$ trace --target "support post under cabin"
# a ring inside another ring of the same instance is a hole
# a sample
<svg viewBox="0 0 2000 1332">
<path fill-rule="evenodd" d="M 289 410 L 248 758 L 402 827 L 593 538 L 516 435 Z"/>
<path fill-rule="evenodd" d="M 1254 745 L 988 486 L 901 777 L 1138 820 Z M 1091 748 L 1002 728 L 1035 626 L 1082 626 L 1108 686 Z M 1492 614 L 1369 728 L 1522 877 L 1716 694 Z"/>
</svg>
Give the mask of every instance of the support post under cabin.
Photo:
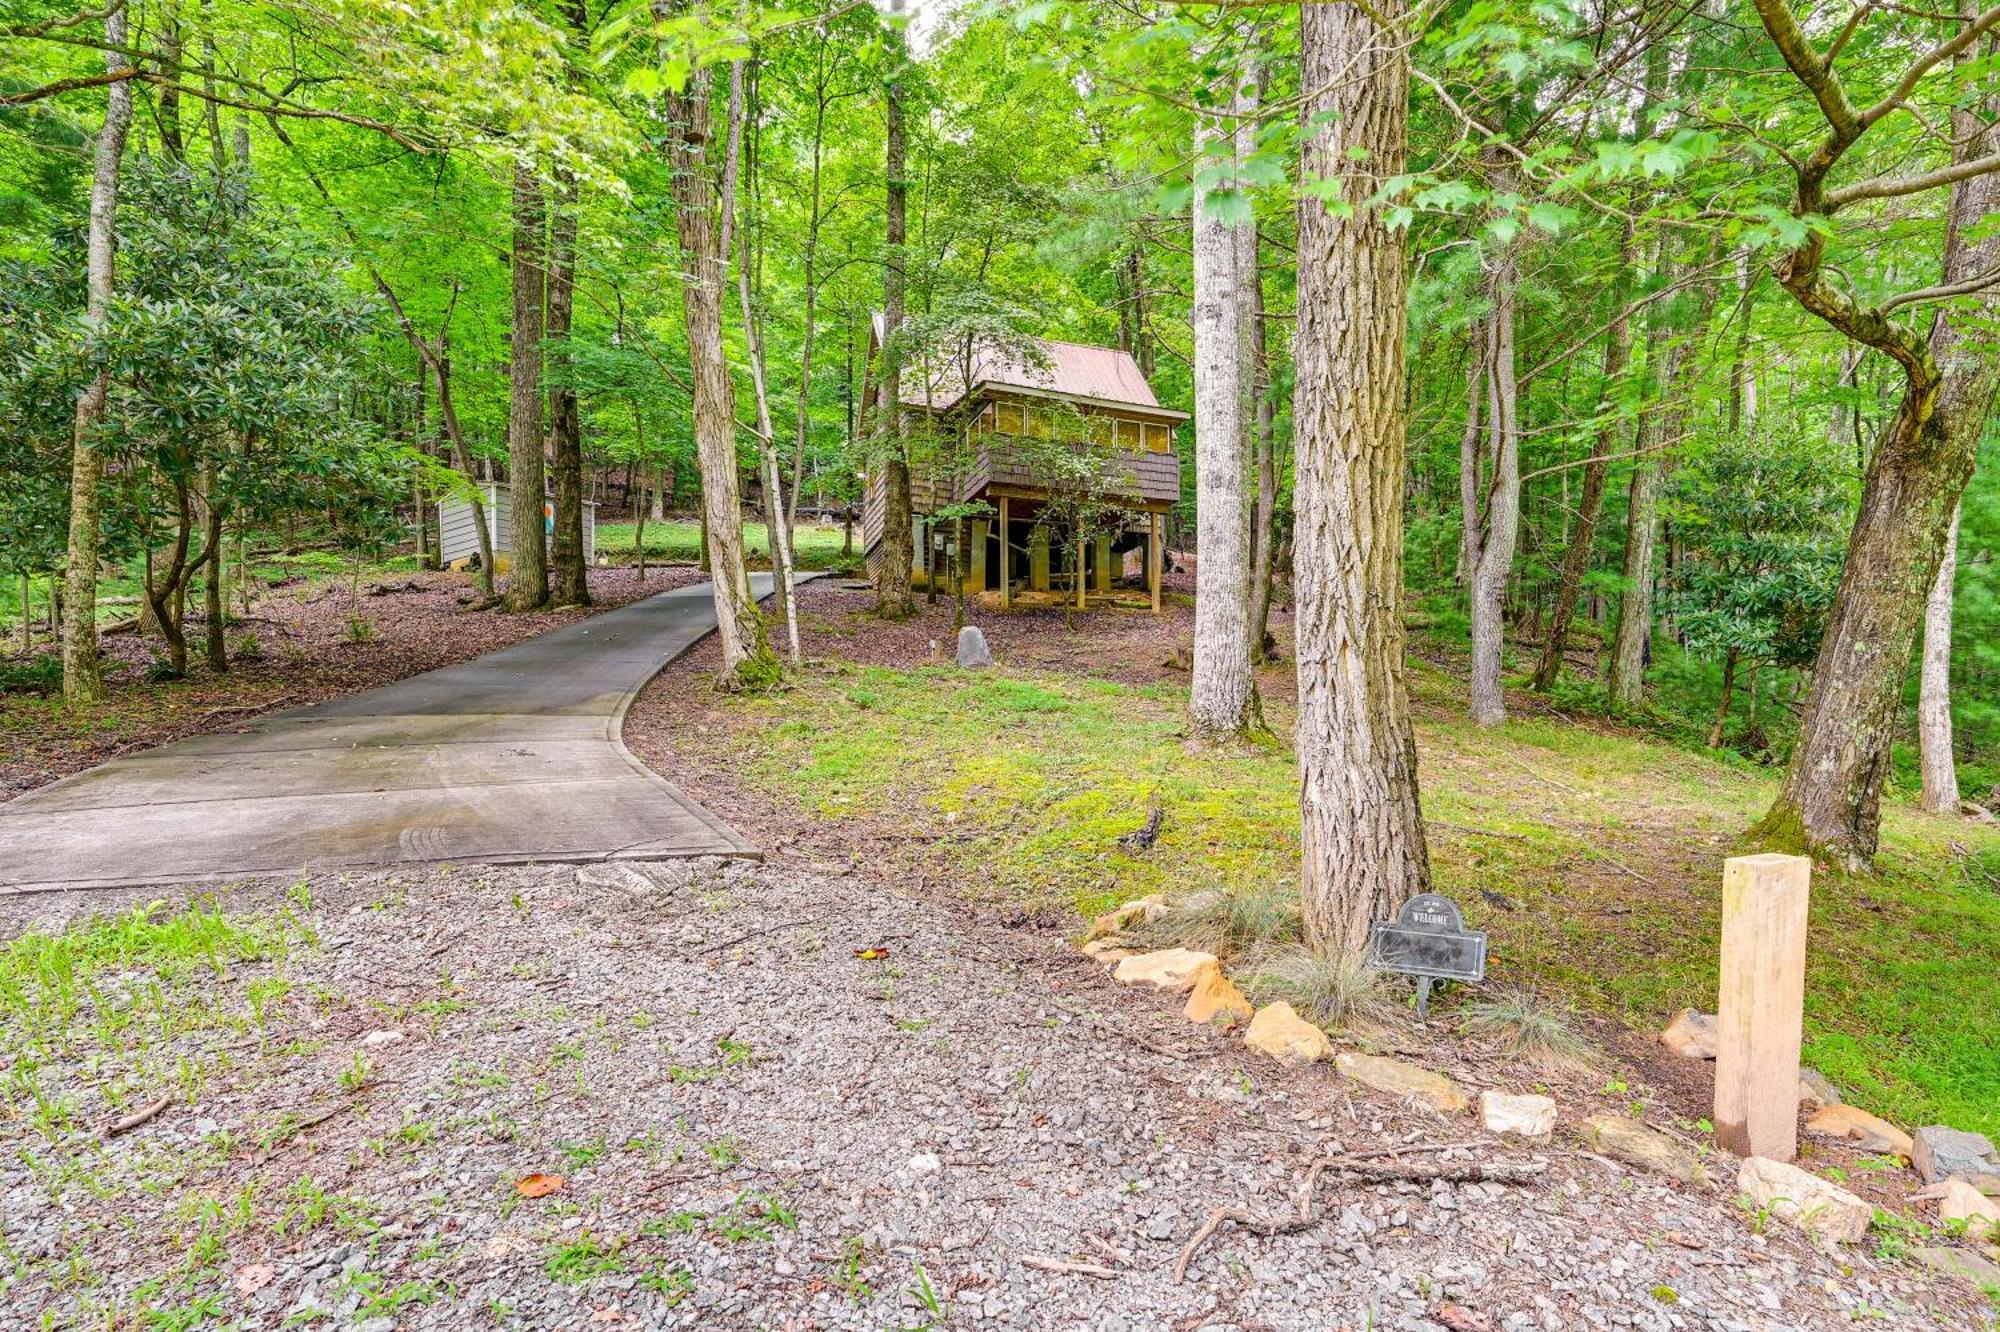
<svg viewBox="0 0 2000 1332">
<path fill-rule="evenodd" d="M 1003 609 L 1011 608 L 1011 552 L 1009 518 L 1009 497 L 1004 494 L 998 497 L 999 549 L 1001 604 Z"/>
<path fill-rule="evenodd" d="M 1108 535 L 1100 535 L 1095 538 L 1094 548 L 1093 571 L 1095 589 L 1101 594 L 1109 594 L 1112 589 L 1112 538 Z"/>
<path fill-rule="evenodd" d="M 1735 1154 L 1790 1162 L 1795 1155 L 1811 860 L 1801 856 L 1762 854 L 1728 859 L 1724 866 L 1714 1123 L 1719 1144 Z"/>
<path fill-rule="evenodd" d="M 1045 525 L 1038 523 L 1031 530 L 1029 538 L 1029 581 L 1031 590 L 1037 592 L 1048 592 L 1051 586 L 1050 571 L 1050 546 L 1049 531 Z"/>
<path fill-rule="evenodd" d="M 1162 544 L 1162 527 L 1160 514 L 1156 511 L 1149 515 L 1150 533 L 1147 545 L 1148 579 L 1152 612 L 1158 614 L 1162 607 L 1163 555 Z"/>
</svg>

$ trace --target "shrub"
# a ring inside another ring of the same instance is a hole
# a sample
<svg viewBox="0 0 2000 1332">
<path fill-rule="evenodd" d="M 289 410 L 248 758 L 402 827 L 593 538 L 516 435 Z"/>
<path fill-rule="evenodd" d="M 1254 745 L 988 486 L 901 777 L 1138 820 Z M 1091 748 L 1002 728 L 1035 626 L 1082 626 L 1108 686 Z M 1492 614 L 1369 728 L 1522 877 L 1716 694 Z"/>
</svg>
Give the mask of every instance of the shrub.
<svg viewBox="0 0 2000 1332">
<path fill-rule="evenodd" d="M 48 695 L 60 691 L 62 680 L 62 660 L 57 654 L 39 654 L 24 660 L 12 660 L 0 662 L 0 694 L 13 693 Z"/>
</svg>

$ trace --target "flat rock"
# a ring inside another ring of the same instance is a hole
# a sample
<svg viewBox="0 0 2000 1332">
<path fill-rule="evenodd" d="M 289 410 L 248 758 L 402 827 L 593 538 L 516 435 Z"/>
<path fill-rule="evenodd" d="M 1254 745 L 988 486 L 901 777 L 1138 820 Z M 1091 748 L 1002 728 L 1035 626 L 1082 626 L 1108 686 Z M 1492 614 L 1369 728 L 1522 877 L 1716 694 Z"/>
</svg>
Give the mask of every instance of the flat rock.
<svg viewBox="0 0 2000 1332">
<path fill-rule="evenodd" d="M 1984 1191 L 2000 1188 L 2000 1161 L 1996 1161 L 1993 1143 L 1983 1135 L 1939 1125 L 1921 1127 L 1915 1132 L 1911 1160 L 1927 1184 L 1956 1175 Z"/>
<path fill-rule="evenodd" d="M 1158 897 L 1148 896 L 1129 901 L 1095 918 L 1086 939 L 1091 940 L 1119 934 L 1165 914 L 1168 909 Z"/>
<path fill-rule="evenodd" d="M 1963 1222 L 1967 1236 L 1981 1240 L 2000 1236 L 2000 1205 L 1964 1179 L 1953 1177 L 1944 1181 L 1939 1202 L 1940 1220 L 1946 1222 Z"/>
<path fill-rule="evenodd" d="M 1443 1113 L 1461 1113 L 1469 1104 L 1469 1097 L 1446 1077 L 1415 1065 L 1384 1057 L 1344 1052 L 1337 1057 L 1336 1066 L 1342 1075 L 1378 1091 L 1420 1100 Z"/>
<path fill-rule="evenodd" d="M 1624 1116 L 1605 1114 L 1584 1119 L 1578 1126 L 1579 1133 L 1587 1144 L 1608 1157 L 1691 1185 L 1706 1182 L 1707 1172 L 1695 1154 L 1674 1140 Z"/>
<path fill-rule="evenodd" d="M 1873 1218 L 1873 1206 L 1852 1193 L 1797 1166 L 1761 1157 L 1748 1157 L 1738 1171 L 1738 1188 L 1757 1206 L 1827 1242 L 1855 1243 L 1865 1235 Z"/>
<path fill-rule="evenodd" d="M 1146 986 L 1158 991 L 1179 994 L 1194 988 L 1208 972 L 1219 970 L 1218 960 L 1213 954 L 1182 948 L 1172 948 L 1128 956 L 1119 960 L 1113 976 L 1121 984 Z"/>
<path fill-rule="evenodd" d="M 1288 1002 L 1279 1001 L 1256 1010 L 1243 1037 L 1247 1046 L 1287 1064 L 1303 1064 L 1325 1059 L 1332 1051 L 1331 1042 L 1323 1030 L 1301 1018 Z"/>
<path fill-rule="evenodd" d="M 1717 1018 L 1692 1008 L 1683 1008 L 1669 1023 L 1659 1036 L 1660 1041 L 1670 1052 L 1685 1058 L 1707 1060 L 1715 1059 L 1718 1030 Z"/>
<path fill-rule="evenodd" d="M 1842 1105 L 1843 1101 L 1841 1094 L 1831 1081 L 1817 1070 L 1810 1067 L 1802 1067 L 1800 1071 L 1799 1101 L 1802 1107 L 1813 1109 Z"/>
<path fill-rule="evenodd" d="M 973 669 L 991 667 L 994 662 L 982 631 L 977 626 L 965 625 L 958 633 L 956 649 L 956 664 L 962 668 Z"/>
<path fill-rule="evenodd" d="M 1853 1143 L 1861 1150 L 1878 1153 L 1893 1153 L 1906 1157 L 1912 1156 L 1913 1144 L 1911 1136 L 1887 1122 L 1852 1105 L 1834 1104 L 1815 1112 L 1807 1121 L 1805 1127 L 1808 1133 Z"/>
<path fill-rule="evenodd" d="M 1541 1095 L 1509 1095 L 1488 1090 L 1480 1092 L 1479 1103 L 1482 1125 L 1487 1131 L 1502 1135 L 1510 1135 L 1532 1141 L 1546 1140 L 1553 1132 L 1557 1121 L 1557 1106 L 1552 1098 Z"/>
<path fill-rule="evenodd" d="M 1913 1257 L 1921 1265 L 1935 1272 L 1963 1278 L 1983 1290 L 2000 1287 L 2000 1265 L 1987 1258 L 1966 1249 L 1942 1246 L 1921 1246 L 1913 1250 Z"/>
<path fill-rule="evenodd" d="M 1188 1020 L 1199 1023 L 1218 1022 L 1227 1027 L 1254 1016 L 1254 1009 L 1250 1002 L 1232 982 L 1217 969 L 1203 974 L 1189 994 L 1184 1014 Z"/>
</svg>

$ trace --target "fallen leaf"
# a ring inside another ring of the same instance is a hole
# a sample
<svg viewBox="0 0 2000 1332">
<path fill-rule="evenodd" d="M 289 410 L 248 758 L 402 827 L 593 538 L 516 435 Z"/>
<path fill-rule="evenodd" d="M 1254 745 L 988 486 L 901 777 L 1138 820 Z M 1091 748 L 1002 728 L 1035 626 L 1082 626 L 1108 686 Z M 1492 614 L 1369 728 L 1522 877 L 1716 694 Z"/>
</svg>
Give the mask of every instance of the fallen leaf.
<svg viewBox="0 0 2000 1332">
<path fill-rule="evenodd" d="M 275 1271 L 272 1266 L 265 1264 L 249 1264 L 238 1268 L 234 1277 L 234 1285 L 238 1296 L 247 1298 L 270 1284 L 275 1279 Z"/>
<path fill-rule="evenodd" d="M 563 1189 L 565 1183 L 564 1176 L 538 1173 L 525 1176 L 517 1181 L 516 1190 L 520 1196 L 528 1198 L 541 1198 L 555 1193 Z"/>
<path fill-rule="evenodd" d="M 885 958 L 889 955 L 889 951 L 886 947 L 872 946 L 870 947 L 858 948 L 854 950 L 854 956 L 859 959 L 866 960 L 880 960 Z"/>
<path fill-rule="evenodd" d="M 1439 1307 L 1432 1316 L 1434 1321 L 1453 1332 L 1492 1332 L 1493 1324 L 1485 1314 L 1476 1312 L 1455 1304 L 1446 1304 Z"/>
</svg>

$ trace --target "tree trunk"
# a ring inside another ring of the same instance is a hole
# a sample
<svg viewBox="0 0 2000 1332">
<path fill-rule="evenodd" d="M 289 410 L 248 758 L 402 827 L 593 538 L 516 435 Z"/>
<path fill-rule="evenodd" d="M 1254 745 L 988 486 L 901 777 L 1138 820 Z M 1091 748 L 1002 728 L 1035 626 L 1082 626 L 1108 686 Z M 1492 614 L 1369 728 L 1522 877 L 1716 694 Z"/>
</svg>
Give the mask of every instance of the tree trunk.
<svg viewBox="0 0 2000 1332">
<path fill-rule="evenodd" d="M 1662 480 L 1660 449 L 1671 433 L 1668 398 L 1675 392 L 1684 347 L 1668 339 L 1663 315 L 1656 312 L 1649 334 L 1648 370 L 1652 378 L 1654 399 L 1644 407 L 1637 451 L 1628 493 L 1628 511 L 1615 638 L 1607 671 L 1607 698 L 1614 707 L 1632 710 L 1643 702 L 1643 674 L 1653 626 L 1652 602 Z"/>
<path fill-rule="evenodd" d="M 1732 699 L 1739 654 L 1737 648 L 1727 650 L 1719 704 L 1708 738 L 1708 747 L 1720 748 L 1723 743 L 1727 719 Z"/>
<path fill-rule="evenodd" d="M 1982 329 L 2000 314 L 2000 293 L 1989 287 L 1974 300 L 1940 304 L 1924 342 L 1874 308 L 1861 308 L 1823 276 L 1824 237 L 1818 234 L 1779 261 L 1775 275 L 1800 304 L 1856 341 L 1888 352 L 1904 372 L 1903 394 L 1895 412 L 1880 433 L 1868 465 L 1841 579 L 1818 655 L 1785 782 L 1754 835 L 1776 845 L 1802 850 L 1855 872 L 1871 865 L 1879 842 L 1880 798 L 1901 716 L 1904 677 L 1945 553 L 1955 514 L 2000 382 L 2000 360 L 1986 350 Z M 2000 174 L 1972 174 L 1951 186 L 1942 278 L 1947 284 L 1971 281 L 2000 267 L 2000 232 L 1975 237 L 1975 228 L 2000 211 Z M 1953 114 L 1953 160 L 1962 165 L 2000 153 L 2000 124 L 1990 99 L 1958 107 Z M 1802 205 L 1820 204 L 1816 178 L 1803 192 Z"/>
<path fill-rule="evenodd" d="M 1487 344 L 1487 430 L 1491 470 L 1476 540 L 1470 583 L 1471 657 L 1470 708 L 1473 719 L 1482 726 L 1498 723 L 1506 716 L 1502 677 L 1504 638 L 1504 596 L 1520 525 L 1519 439 L 1515 355 L 1515 318 L 1516 258 L 1511 245 L 1489 257 L 1484 271 L 1490 308 Z M 1511 190 L 1511 180 L 1502 173 L 1495 188 Z"/>
<path fill-rule="evenodd" d="M 1957 814 L 1961 801 L 1955 769 L 1950 684 L 1953 608 L 1959 516 L 1954 512 L 1936 577 L 1926 605 L 1918 710 L 1923 808 L 1933 814 Z"/>
<path fill-rule="evenodd" d="M 574 381 L 574 358 L 570 345 L 573 318 L 578 216 L 578 190 L 573 176 L 564 171 L 561 176 L 550 232 L 550 260 L 547 278 L 547 336 L 554 372 L 548 392 L 550 453 L 554 483 L 553 534 L 549 555 L 549 603 L 556 606 L 584 606 L 590 603 L 584 530 L 584 485 L 579 402 Z"/>
<path fill-rule="evenodd" d="M 1251 303 L 1251 335 L 1257 489 L 1252 537 L 1251 599 L 1249 617 L 1249 643 L 1253 663 L 1267 661 L 1268 626 L 1274 575 L 1273 559 L 1276 536 L 1277 467 L 1275 453 L 1275 408 L 1266 336 L 1264 303 L 1253 228 L 1251 235 L 1252 270 L 1246 279 Z"/>
<path fill-rule="evenodd" d="M 1189 708 L 1190 733 L 1199 742 L 1224 742 L 1244 736 L 1259 723 L 1249 635 L 1249 538 L 1244 488 L 1248 333 L 1247 289 L 1237 228 L 1216 210 L 1215 194 L 1236 189 L 1233 165 L 1224 181 L 1202 181 L 1236 159 L 1236 137 L 1228 119 L 1204 116 L 1196 130 L 1197 183 L 1193 209 L 1193 354 L 1197 487 L 1197 559 L 1193 656 Z M 1239 114 L 1248 111 L 1245 98 L 1234 100 Z"/>
<path fill-rule="evenodd" d="M 105 466 L 94 437 L 108 405 L 109 373 L 101 370 L 78 395 L 74 418 L 63 630 L 63 688 L 70 703 L 95 704 L 104 697 L 96 624 L 96 589 L 101 541 L 98 490 Z M 115 285 L 115 220 L 120 172 L 132 111 L 131 82 L 123 80 L 108 85 L 104 123 L 95 145 L 88 220 L 85 325 L 94 332 L 105 328 Z M 117 77 L 129 67 L 129 59 L 122 51 L 128 35 L 128 10 L 118 5 L 104 19 L 107 73 Z"/>
<path fill-rule="evenodd" d="M 514 170 L 510 392 L 508 427 L 511 526 L 510 571 L 503 607 L 511 612 L 540 609 L 548 600 L 545 522 L 543 404 L 541 378 L 545 291 L 543 260 L 544 201 L 541 183 L 530 168 L 518 164 Z"/>
<path fill-rule="evenodd" d="M 906 275 L 906 184 L 902 31 L 891 28 L 892 71 L 886 86 L 884 332 L 876 450 L 881 459 L 886 492 L 884 522 L 876 580 L 876 614 L 889 619 L 908 619 L 917 612 L 911 589 L 913 522 L 909 467 L 904 444 L 900 389 L 900 353 L 889 346 L 899 334 L 903 316 Z M 891 15 L 902 13 L 902 0 L 891 0 Z"/>
<path fill-rule="evenodd" d="M 1381 181 L 1403 172 L 1408 136 L 1408 78 L 1402 39 L 1352 4 L 1314 4 L 1301 7 L 1301 83 L 1311 91 L 1302 110 L 1311 131 L 1302 149 L 1301 180 L 1340 182 L 1348 216 L 1334 216 L 1315 194 L 1303 193 L 1298 204 L 1298 321 L 1295 345 L 1296 622 L 1302 830 L 1301 896 L 1307 942 L 1322 952 L 1360 953 L 1374 923 L 1429 885 L 1430 871 L 1419 802 L 1416 752 L 1403 681 L 1402 564 L 1406 446 L 1405 339 L 1407 259 L 1403 234 L 1389 229 L 1369 201 Z M 1396 24 L 1405 12 L 1404 0 L 1386 0 L 1371 11 Z"/>
<path fill-rule="evenodd" d="M 710 72 L 696 71 L 684 92 L 667 98 L 677 231 L 683 268 L 682 301 L 693 389 L 693 420 L 701 482 L 705 564 L 710 569 L 722 661 L 716 684 L 725 689 L 756 685 L 769 660 L 761 619 L 746 591 L 735 441 L 735 397 L 722 338 L 722 299 L 725 259 L 708 147 L 711 139 Z"/>
<path fill-rule="evenodd" d="M 1480 443 L 1484 426 L 1484 399 L 1488 362 L 1487 338 L 1490 332 L 1490 318 L 1482 318 L 1471 325 L 1469 332 L 1465 419 L 1459 447 L 1459 499 L 1461 530 L 1454 580 L 1456 586 L 1468 589 L 1476 563 L 1481 529 L 1480 498 L 1482 468 Z"/>
<path fill-rule="evenodd" d="M 802 661 L 796 618 L 792 542 L 767 387 L 765 355 L 751 290 L 751 237 L 747 202 L 738 229 L 737 283 L 745 341 L 752 375 L 768 539 L 777 593 L 776 600 L 785 634 L 788 662 L 796 669 Z M 729 179 L 724 188 L 724 210 L 732 210 L 742 147 L 744 116 L 744 61 L 732 62 L 729 101 Z"/>
<path fill-rule="evenodd" d="M 1607 331 L 1598 404 L 1600 423 L 1591 446 L 1591 458 L 1585 465 L 1575 527 L 1566 549 L 1554 602 L 1549 614 L 1543 649 L 1531 682 L 1535 690 L 1545 692 L 1553 688 L 1563 669 L 1568 635 L 1581 595 L 1581 584 L 1590 567 L 1609 474 L 1609 456 L 1616 452 L 1624 433 L 1625 419 L 1611 400 L 1625 373 L 1630 357 L 1631 329 L 1623 277 L 1633 257 L 1632 236 L 1628 228 L 1620 266 L 1620 277 L 1611 296 L 1616 313 Z"/>
<path fill-rule="evenodd" d="M 204 530 L 204 654 L 208 667 L 219 674 L 229 670 L 225 637 L 223 571 L 225 564 L 223 557 L 224 508 L 218 494 L 219 488 L 218 468 L 211 458 L 204 465 L 202 487 Z M 424 521 L 421 504 L 418 511 L 419 525 Z"/>
</svg>

